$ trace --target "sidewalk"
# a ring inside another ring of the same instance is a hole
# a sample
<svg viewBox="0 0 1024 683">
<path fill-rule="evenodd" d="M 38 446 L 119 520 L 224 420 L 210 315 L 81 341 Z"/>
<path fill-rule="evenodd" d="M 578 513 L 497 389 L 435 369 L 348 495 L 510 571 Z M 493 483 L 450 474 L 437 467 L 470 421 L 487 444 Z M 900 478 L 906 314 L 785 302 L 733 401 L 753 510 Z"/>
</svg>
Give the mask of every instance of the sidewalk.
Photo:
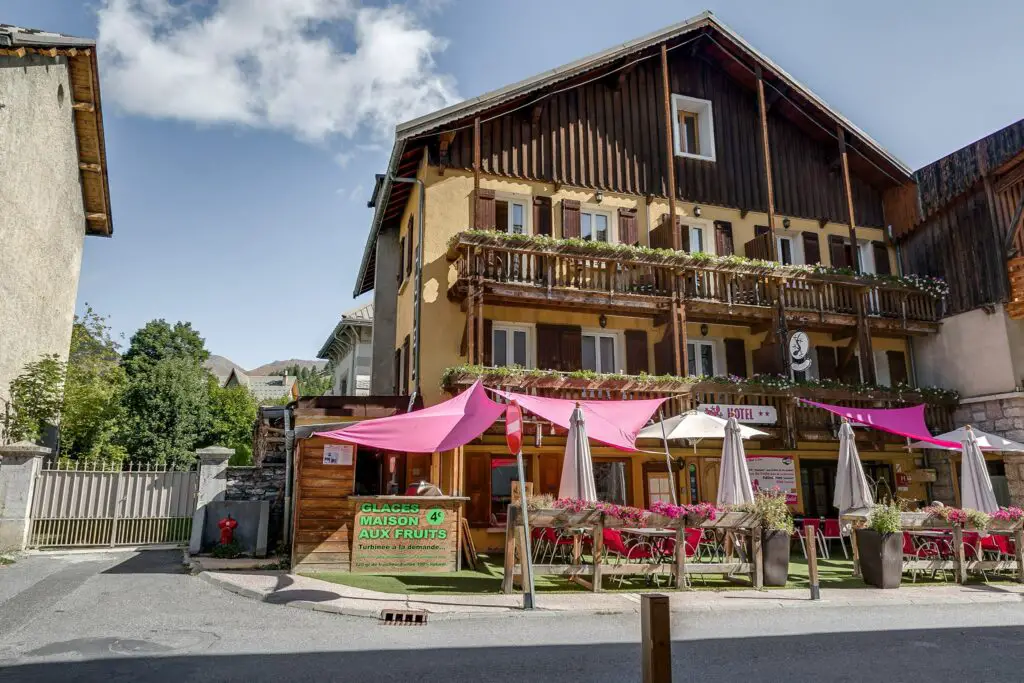
<svg viewBox="0 0 1024 683">
<path fill-rule="evenodd" d="M 536 610 L 527 612 L 522 609 L 522 595 L 420 595 L 379 593 L 279 571 L 256 571 L 238 572 L 200 571 L 199 576 L 208 582 L 234 593 L 269 603 L 352 616 L 378 618 L 383 609 L 424 610 L 434 619 L 467 619 L 485 617 L 529 617 L 570 613 L 609 614 L 639 613 L 640 593 L 538 593 Z M 1013 584 L 961 586 L 952 583 L 948 585 L 919 587 L 907 583 L 898 590 L 858 589 L 822 589 L 822 601 L 811 602 L 807 590 L 788 589 L 759 591 L 747 590 L 714 591 L 706 590 L 683 591 L 667 590 L 672 611 L 680 612 L 764 609 L 814 609 L 841 606 L 874 606 L 1024 603 L 1024 585 Z"/>
</svg>

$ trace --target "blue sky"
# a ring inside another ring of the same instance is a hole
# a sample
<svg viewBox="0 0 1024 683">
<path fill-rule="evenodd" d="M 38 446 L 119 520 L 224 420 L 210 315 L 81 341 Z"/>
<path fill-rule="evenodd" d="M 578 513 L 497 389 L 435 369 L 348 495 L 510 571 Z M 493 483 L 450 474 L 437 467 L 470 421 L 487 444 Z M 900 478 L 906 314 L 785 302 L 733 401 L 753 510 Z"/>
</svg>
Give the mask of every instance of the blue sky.
<svg viewBox="0 0 1024 683">
<path fill-rule="evenodd" d="M 209 349 L 249 368 L 278 358 L 313 358 L 342 312 L 355 305 L 350 296 L 372 213 L 365 207 L 375 174 L 385 169 L 394 124 L 446 102 L 471 97 L 693 16 L 707 8 L 915 169 L 1024 116 L 1024 90 L 1014 86 L 1024 54 L 1017 30 L 1024 24 L 1024 3 L 919 1 L 838 3 L 813 1 L 741 2 L 622 0 L 417 0 L 407 3 L 363 3 L 342 0 L 2 0 L 0 22 L 100 38 L 102 90 L 115 237 L 87 239 L 78 300 L 109 316 L 116 331 L 128 334 L 153 317 L 190 321 L 205 335 Z"/>
</svg>

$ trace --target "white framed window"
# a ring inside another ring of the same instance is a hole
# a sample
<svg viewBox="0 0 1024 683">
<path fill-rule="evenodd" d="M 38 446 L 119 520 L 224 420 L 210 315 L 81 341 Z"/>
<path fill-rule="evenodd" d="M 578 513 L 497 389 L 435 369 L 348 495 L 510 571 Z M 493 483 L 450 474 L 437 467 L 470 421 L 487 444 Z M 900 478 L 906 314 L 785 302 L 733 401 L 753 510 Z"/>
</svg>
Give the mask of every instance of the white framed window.
<svg viewBox="0 0 1024 683">
<path fill-rule="evenodd" d="M 689 376 L 716 376 L 717 372 L 717 343 L 712 340 L 695 340 L 687 342 L 687 371 Z"/>
<path fill-rule="evenodd" d="M 672 503 L 672 493 L 671 495 L 672 481 L 668 472 L 660 471 L 648 471 L 646 474 L 647 479 L 648 499 L 647 504 L 649 505 L 656 501 L 667 503 Z"/>
<path fill-rule="evenodd" d="M 517 366 L 525 368 L 534 368 L 534 348 L 533 344 L 534 330 L 532 326 L 500 323 L 495 323 L 492 328 L 492 360 L 494 367 L 500 367 Z"/>
<path fill-rule="evenodd" d="M 622 335 L 616 331 L 594 330 L 584 330 L 582 334 L 582 369 L 602 373 L 615 373 L 621 371 L 623 364 Z"/>
<path fill-rule="evenodd" d="M 703 222 L 694 222 L 690 218 L 690 223 L 685 227 L 688 231 L 689 241 L 689 253 L 696 253 L 701 252 L 709 254 L 716 254 L 715 233 L 714 228 L 711 224 Z"/>
<path fill-rule="evenodd" d="M 716 161 L 712 105 L 711 101 L 682 95 L 674 94 L 672 98 L 673 116 L 673 136 L 675 155 L 709 161 Z"/>
<path fill-rule="evenodd" d="M 873 274 L 877 272 L 875 261 L 873 244 L 869 241 L 858 240 L 858 256 L 862 273 Z"/>
<path fill-rule="evenodd" d="M 583 206 L 580 213 L 580 236 L 583 240 L 610 243 L 614 241 L 612 216 L 610 212 Z"/>
<path fill-rule="evenodd" d="M 530 198 L 522 195 L 495 193 L 495 202 L 496 230 L 511 234 L 532 234 L 530 223 L 530 213 L 528 209 L 531 205 Z"/>
</svg>

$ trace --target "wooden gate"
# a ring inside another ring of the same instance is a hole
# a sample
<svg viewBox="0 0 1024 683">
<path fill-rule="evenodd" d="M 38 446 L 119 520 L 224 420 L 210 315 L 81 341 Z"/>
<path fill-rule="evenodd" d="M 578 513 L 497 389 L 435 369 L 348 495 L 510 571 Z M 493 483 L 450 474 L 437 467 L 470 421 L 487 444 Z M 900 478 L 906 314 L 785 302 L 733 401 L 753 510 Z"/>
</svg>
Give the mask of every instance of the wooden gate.
<svg viewBox="0 0 1024 683">
<path fill-rule="evenodd" d="M 94 464 L 72 463 L 44 467 L 38 475 L 33 495 L 29 547 L 135 546 L 153 544 L 183 544 L 189 541 L 198 485 L 198 473 L 194 471 L 173 471 L 160 466 L 140 465 L 112 468 Z"/>
</svg>

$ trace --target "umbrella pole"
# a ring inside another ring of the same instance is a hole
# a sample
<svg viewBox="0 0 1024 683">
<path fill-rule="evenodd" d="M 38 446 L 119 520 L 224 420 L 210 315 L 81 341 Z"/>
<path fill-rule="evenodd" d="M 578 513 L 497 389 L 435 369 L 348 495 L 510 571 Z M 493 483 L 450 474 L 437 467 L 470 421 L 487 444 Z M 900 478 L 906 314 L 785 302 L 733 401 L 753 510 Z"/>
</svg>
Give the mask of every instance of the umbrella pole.
<svg viewBox="0 0 1024 683">
<path fill-rule="evenodd" d="M 659 407 L 659 420 L 663 437 L 663 442 L 665 454 L 666 464 L 668 468 L 667 472 L 670 483 L 670 491 L 673 504 L 678 504 L 677 489 L 678 487 L 673 476 L 672 464 L 663 415 L 663 411 Z"/>
</svg>

